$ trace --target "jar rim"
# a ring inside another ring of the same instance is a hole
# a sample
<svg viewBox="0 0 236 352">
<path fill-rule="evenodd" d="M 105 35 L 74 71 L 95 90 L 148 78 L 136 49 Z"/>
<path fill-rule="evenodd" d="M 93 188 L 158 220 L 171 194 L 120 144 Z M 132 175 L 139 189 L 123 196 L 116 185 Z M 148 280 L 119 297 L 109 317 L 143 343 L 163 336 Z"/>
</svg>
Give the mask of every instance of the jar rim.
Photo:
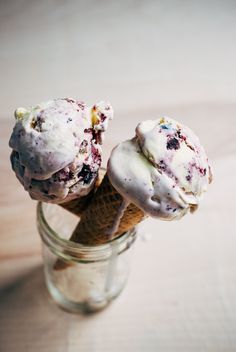
<svg viewBox="0 0 236 352">
<path fill-rule="evenodd" d="M 103 253 L 112 247 L 118 247 L 123 245 L 131 235 L 135 235 L 136 233 L 135 228 L 111 240 L 104 244 L 92 245 L 86 245 L 78 243 L 62 238 L 59 233 L 58 233 L 51 227 L 46 219 L 44 212 L 44 206 L 48 206 L 48 203 L 38 202 L 37 207 L 37 215 L 38 227 L 41 227 L 44 230 L 42 234 L 39 228 L 40 235 L 44 243 L 62 249 L 66 249 L 74 253 L 82 253 L 88 252 L 92 255 L 98 255 Z"/>
</svg>

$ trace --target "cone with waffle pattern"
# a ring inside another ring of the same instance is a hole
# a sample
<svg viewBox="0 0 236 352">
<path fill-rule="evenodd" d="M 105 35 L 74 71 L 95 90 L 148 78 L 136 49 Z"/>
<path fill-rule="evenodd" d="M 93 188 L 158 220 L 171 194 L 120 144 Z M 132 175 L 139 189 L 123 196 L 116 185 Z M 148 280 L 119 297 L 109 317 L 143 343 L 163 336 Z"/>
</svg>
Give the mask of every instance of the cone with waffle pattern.
<svg viewBox="0 0 236 352">
<path fill-rule="evenodd" d="M 131 203 L 127 203 L 121 195 L 116 190 L 112 185 L 106 173 L 100 186 L 97 190 L 87 209 L 83 214 L 81 220 L 74 231 L 70 240 L 76 242 L 86 245 L 94 245 L 103 244 L 117 237 L 131 229 L 137 224 L 144 219 L 145 215 L 144 212 Z"/>
<path fill-rule="evenodd" d="M 133 204 L 126 201 L 116 190 L 112 185 L 106 173 L 100 185 L 96 190 L 94 195 L 85 211 L 83 213 L 80 221 L 73 233 L 70 239 L 71 241 L 85 245 L 92 246 L 104 244 L 118 237 L 124 233 L 130 230 L 143 220 L 147 216 L 144 212 Z M 54 270 L 62 270 L 72 265 L 70 262 L 65 262 L 58 259 L 54 266 Z"/>
</svg>

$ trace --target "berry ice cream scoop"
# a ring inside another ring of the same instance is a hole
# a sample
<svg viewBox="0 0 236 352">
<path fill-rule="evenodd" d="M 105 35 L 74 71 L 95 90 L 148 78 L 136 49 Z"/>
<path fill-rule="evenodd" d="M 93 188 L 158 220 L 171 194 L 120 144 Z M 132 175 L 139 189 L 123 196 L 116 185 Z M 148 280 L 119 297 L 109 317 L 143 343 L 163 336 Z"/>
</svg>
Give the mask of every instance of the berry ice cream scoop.
<svg viewBox="0 0 236 352">
<path fill-rule="evenodd" d="M 16 123 L 11 136 L 9 144 L 12 149 L 11 159 L 12 167 L 15 172 L 17 177 L 32 198 L 37 200 L 54 203 L 60 203 L 67 202 L 79 197 L 87 195 L 93 187 L 101 164 L 101 147 L 103 134 L 107 127 L 109 120 L 113 118 L 113 110 L 109 103 L 101 102 L 95 105 L 91 108 L 86 106 L 83 102 L 66 98 L 47 101 L 28 109 L 22 108 L 18 108 L 15 112 Z"/>
<path fill-rule="evenodd" d="M 207 156 L 197 136 L 187 127 L 174 120 L 167 117 L 164 117 L 157 120 L 150 120 L 141 122 L 136 129 L 136 137 L 120 144 L 114 149 L 109 160 L 108 170 L 108 174 L 110 181 L 114 187 L 125 199 L 134 204 L 146 214 L 155 217 L 165 220 L 169 220 L 181 218 L 188 210 L 193 211 L 196 209 L 203 194 L 207 189 L 208 183 L 211 182 L 211 173 Z"/>
<path fill-rule="evenodd" d="M 174 120 L 166 117 L 155 120 L 142 121 L 136 128 L 136 135 L 133 139 L 122 142 L 113 149 L 108 162 L 107 172 L 89 205 L 83 213 L 80 220 L 71 237 L 72 241 L 88 245 L 94 245 L 107 243 L 112 240 L 131 230 L 148 216 L 163 220 L 175 220 L 179 219 L 189 212 L 195 211 L 212 178 L 207 156 L 197 136 L 187 127 Z M 59 270 L 66 268 L 69 264 L 60 262 L 54 267 Z"/>
</svg>

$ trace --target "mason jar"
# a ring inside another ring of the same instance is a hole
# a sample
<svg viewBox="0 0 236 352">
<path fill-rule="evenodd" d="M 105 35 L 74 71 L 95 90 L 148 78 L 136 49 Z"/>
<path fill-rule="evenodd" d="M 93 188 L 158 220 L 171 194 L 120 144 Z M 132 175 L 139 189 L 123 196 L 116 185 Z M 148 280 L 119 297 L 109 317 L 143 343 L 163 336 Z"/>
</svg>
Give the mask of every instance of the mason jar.
<svg viewBox="0 0 236 352">
<path fill-rule="evenodd" d="M 70 236 L 79 220 L 80 219 L 57 205 L 39 202 L 37 208 L 37 225 L 42 241 L 42 248 L 44 264 L 45 279 L 47 287 L 52 297 L 57 304 L 68 311 L 85 313 L 97 311 L 105 307 L 119 295 L 124 287 L 128 277 L 130 265 L 130 256 L 136 237 L 136 231 L 134 229 L 103 245 L 88 246 L 73 242 L 69 240 Z"/>
</svg>

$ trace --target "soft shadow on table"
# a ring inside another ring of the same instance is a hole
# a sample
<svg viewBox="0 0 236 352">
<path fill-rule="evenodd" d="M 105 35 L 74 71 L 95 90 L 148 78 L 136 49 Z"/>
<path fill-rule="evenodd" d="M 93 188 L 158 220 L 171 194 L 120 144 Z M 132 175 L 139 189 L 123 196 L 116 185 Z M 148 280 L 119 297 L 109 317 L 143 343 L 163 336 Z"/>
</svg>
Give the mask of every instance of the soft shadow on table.
<svg viewBox="0 0 236 352">
<path fill-rule="evenodd" d="M 0 351 L 33 351 L 66 351 L 69 333 L 71 324 L 78 324 L 78 340 L 83 333 L 87 319 L 93 319 L 93 317 L 82 316 L 78 316 L 64 312 L 56 306 L 49 295 L 45 286 L 42 265 L 35 268 L 27 274 L 8 286 L 0 290 Z"/>
</svg>

